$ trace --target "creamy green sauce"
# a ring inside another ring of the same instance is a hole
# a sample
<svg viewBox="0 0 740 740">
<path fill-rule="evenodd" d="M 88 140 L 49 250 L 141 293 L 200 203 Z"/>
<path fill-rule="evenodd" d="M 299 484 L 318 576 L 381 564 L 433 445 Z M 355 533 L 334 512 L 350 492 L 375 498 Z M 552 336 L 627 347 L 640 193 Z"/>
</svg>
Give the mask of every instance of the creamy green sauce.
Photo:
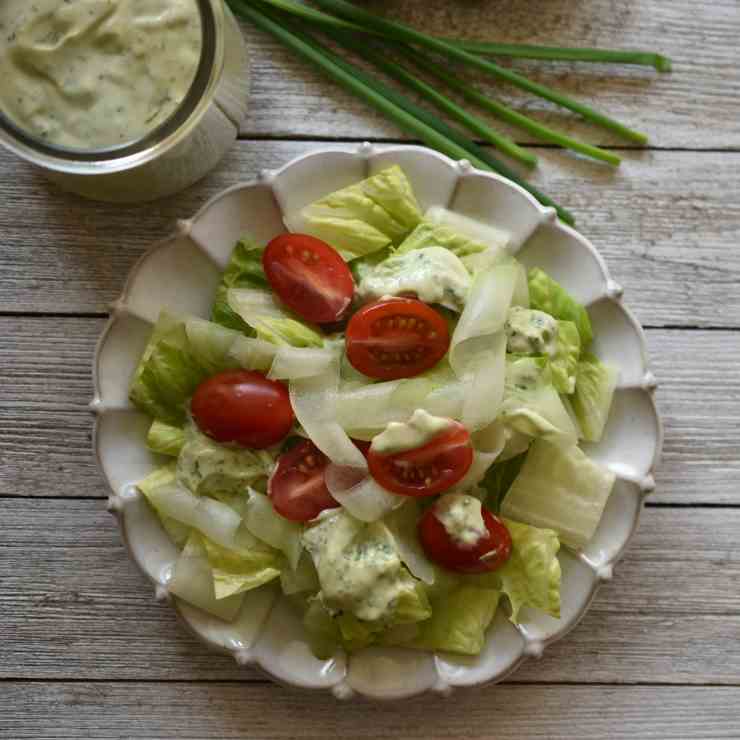
<svg viewBox="0 0 740 740">
<path fill-rule="evenodd" d="M 384 455 L 394 454 L 423 446 L 441 433 L 455 424 L 450 418 L 433 416 L 423 409 L 417 409 L 407 422 L 390 422 L 384 431 L 372 438 L 371 448 L 373 452 Z"/>
<path fill-rule="evenodd" d="M 3 0 L 0 4 L 0 110 L 22 129 L 46 142 L 75 149 L 100 149 L 135 141 L 165 121 L 178 107 L 186 96 L 198 68 L 202 43 L 201 19 L 196 0 Z"/>
<path fill-rule="evenodd" d="M 385 295 L 396 296 L 412 292 L 421 300 L 427 303 L 437 303 L 456 311 L 462 311 L 470 287 L 471 277 L 461 260 L 450 250 L 440 246 L 430 246 L 387 258 L 363 277 L 358 288 L 358 295 L 362 301 L 373 300 Z"/>
<path fill-rule="evenodd" d="M 464 547 L 471 547 L 477 544 L 480 539 L 486 535 L 487 531 L 483 518 L 481 501 L 473 496 L 456 493 L 449 493 L 440 497 L 435 504 L 434 512 L 436 517 L 443 525 L 452 540 Z"/>
<path fill-rule="evenodd" d="M 372 621 L 391 616 L 400 595 L 413 587 L 413 581 L 403 567 L 392 534 L 382 522 L 362 523 L 343 511 L 336 511 L 321 518 L 304 532 L 303 541 L 315 564 L 321 588 L 321 598 L 329 609 L 336 612 L 349 612 L 360 619 Z"/>
<path fill-rule="evenodd" d="M 270 475 L 273 463 L 272 457 L 266 452 L 222 445 L 199 432 L 193 425 L 186 430 L 186 441 L 181 450 L 177 462 L 177 480 L 195 493 L 213 495 L 244 492 L 247 486 L 253 485 Z"/>
<path fill-rule="evenodd" d="M 507 349 L 508 353 L 554 356 L 557 350 L 558 326 L 557 320 L 545 312 L 515 306 L 510 309 L 508 315 L 505 327 L 507 338 Z"/>
</svg>

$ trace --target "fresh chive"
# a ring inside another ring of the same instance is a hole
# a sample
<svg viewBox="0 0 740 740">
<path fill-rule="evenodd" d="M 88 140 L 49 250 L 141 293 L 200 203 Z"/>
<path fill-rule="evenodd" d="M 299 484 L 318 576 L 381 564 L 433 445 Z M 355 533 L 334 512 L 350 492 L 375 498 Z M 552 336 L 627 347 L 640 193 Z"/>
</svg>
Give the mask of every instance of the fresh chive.
<svg viewBox="0 0 740 740">
<path fill-rule="evenodd" d="M 481 170 L 495 171 L 514 182 L 529 192 L 542 204 L 554 208 L 563 222 L 575 225 L 574 215 L 533 186 L 520 178 L 517 173 L 443 121 L 353 65 L 339 58 L 312 38 L 294 30 L 288 32 L 286 23 L 277 23 L 269 13 L 247 5 L 245 0 L 227 0 L 233 10 L 262 29 L 274 35 L 289 48 L 315 64 L 343 86 L 386 114 L 405 130 L 419 137 L 422 141 L 455 159 L 465 158 Z M 425 134 L 429 129 L 437 136 L 433 139 Z M 437 146 L 440 136 L 444 144 L 443 148 Z M 378 101 L 388 104 L 382 107 Z M 340 78 L 338 72 L 344 73 Z"/>
<path fill-rule="evenodd" d="M 491 42 L 446 39 L 462 50 L 481 55 L 544 60 L 617 63 L 650 66 L 660 73 L 670 72 L 672 68 L 671 60 L 667 57 L 653 52 L 588 48 L 553 47 L 534 45 L 504 44 Z"/>
<path fill-rule="evenodd" d="M 604 149 L 581 142 L 544 125 L 487 96 L 466 82 L 451 74 L 419 52 L 408 47 L 399 47 L 399 50 L 410 58 L 421 68 L 442 80 L 451 88 L 458 91 L 467 99 L 481 106 L 508 123 L 521 128 L 541 139 L 615 166 L 619 165 L 621 160 L 617 155 Z"/>
<path fill-rule="evenodd" d="M 279 10 L 320 25 L 327 26 L 343 30 L 364 33 L 373 33 L 357 25 L 315 9 L 300 2 L 293 0 L 259 0 L 263 3 L 271 6 Z M 227 3 L 231 3 L 231 0 L 227 0 Z"/>
<path fill-rule="evenodd" d="M 533 93 L 579 114 L 585 119 L 632 141 L 642 144 L 647 142 L 646 136 L 597 111 L 546 86 L 533 81 L 483 58 L 459 48 L 450 43 L 423 33 L 404 24 L 379 17 L 344 0 L 314 0 L 319 6 L 359 25 L 382 32 L 384 36 L 406 43 L 421 45 L 442 53 L 447 57 L 457 59 L 506 81 L 515 86 Z"/>
<path fill-rule="evenodd" d="M 343 35 L 345 46 L 373 64 L 387 74 L 418 93 L 465 126 L 471 131 L 495 146 L 502 152 L 530 167 L 536 166 L 537 160 L 536 156 L 520 147 L 511 139 L 496 132 L 484 121 L 466 111 L 449 98 L 435 90 L 432 86 L 413 75 L 398 64 L 381 56 L 367 46 Z M 335 34 L 330 35 L 336 39 Z"/>
</svg>

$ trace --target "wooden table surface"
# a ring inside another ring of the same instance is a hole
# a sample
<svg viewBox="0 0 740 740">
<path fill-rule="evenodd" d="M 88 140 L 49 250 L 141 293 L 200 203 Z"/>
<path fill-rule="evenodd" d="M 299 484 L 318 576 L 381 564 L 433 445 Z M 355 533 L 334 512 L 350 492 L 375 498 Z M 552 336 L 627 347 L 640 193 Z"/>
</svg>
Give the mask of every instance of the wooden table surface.
<svg viewBox="0 0 740 740">
<path fill-rule="evenodd" d="M 518 63 L 519 67 L 649 133 L 651 146 L 638 151 L 536 101 L 512 94 L 512 102 L 544 120 L 621 151 L 625 161 L 618 172 L 547 147 L 533 146 L 542 161 L 534 180 L 576 214 L 579 228 L 600 248 L 647 333 L 666 432 L 664 457 L 635 542 L 579 628 L 501 685 L 392 704 L 339 704 L 330 696 L 285 689 L 204 649 L 180 628 L 169 608 L 155 603 L 149 586 L 126 557 L 114 520 L 105 511 L 106 487 L 91 454 L 91 362 L 95 341 L 127 272 L 142 251 L 219 190 L 327 142 L 404 141 L 404 134 L 248 27 L 254 62 L 251 112 L 238 141 L 216 172 L 184 194 L 150 206 L 118 207 L 87 202 L 59 191 L 10 154 L 0 153 L 0 583 L 0 738 L 28 738 L 514 738 L 708 738 L 740 738 L 740 372 L 740 3 L 735 0 L 391 0 L 371 5 L 434 32 L 518 42 L 660 49 L 674 58 L 674 74 L 658 76 L 648 70 L 616 66 Z"/>
</svg>

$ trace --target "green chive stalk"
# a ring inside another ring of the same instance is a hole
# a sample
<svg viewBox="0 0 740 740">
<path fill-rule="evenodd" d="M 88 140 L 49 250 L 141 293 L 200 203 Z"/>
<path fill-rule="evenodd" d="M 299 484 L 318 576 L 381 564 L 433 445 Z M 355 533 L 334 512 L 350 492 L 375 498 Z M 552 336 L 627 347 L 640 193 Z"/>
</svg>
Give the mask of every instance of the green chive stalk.
<svg viewBox="0 0 740 740">
<path fill-rule="evenodd" d="M 405 130 L 417 136 L 426 144 L 455 159 L 465 158 L 480 169 L 497 172 L 518 184 L 529 192 L 544 205 L 553 207 L 564 222 L 574 226 L 575 220 L 573 215 L 536 188 L 523 180 L 513 171 L 486 151 L 467 139 L 459 132 L 427 111 L 408 100 L 398 92 L 384 85 L 356 67 L 337 57 L 310 37 L 295 30 L 287 30 L 286 24 L 275 20 L 269 12 L 248 5 L 245 0 L 228 0 L 229 5 L 236 13 L 253 22 L 256 26 L 278 38 L 284 45 L 313 63 L 341 85 L 378 109 Z"/>
<path fill-rule="evenodd" d="M 465 98 L 487 110 L 508 123 L 523 129 L 542 140 L 558 145 L 617 167 L 622 160 L 617 155 L 601 148 L 581 142 L 542 124 L 487 96 L 469 84 L 443 69 L 440 65 L 433 63 L 428 57 L 409 47 L 398 47 L 400 52 L 406 55 L 421 68 L 445 82 L 447 86 L 461 94 Z"/>
<path fill-rule="evenodd" d="M 540 84 L 447 42 L 420 32 L 406 25 L 377 16 L 344 0 L 314 0 L 317 5 L 359 25 L 381 32 L 383 36 L 409 44 L 420 45 L 441 53 L 448 58 L 455 59 L 486 72 L 515 86 L 528 91 L 579 114 L 585 119 L 636 143 L 644 144 L 648 141 L 646 136 L 603 114 L 544 85 Z"/>
</svg>

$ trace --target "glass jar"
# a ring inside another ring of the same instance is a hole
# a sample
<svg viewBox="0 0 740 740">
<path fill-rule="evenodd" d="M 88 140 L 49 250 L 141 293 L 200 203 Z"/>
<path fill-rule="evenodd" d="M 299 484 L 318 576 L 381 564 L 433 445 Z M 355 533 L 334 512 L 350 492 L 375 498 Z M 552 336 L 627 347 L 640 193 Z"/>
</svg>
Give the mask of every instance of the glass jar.
<svg viewBox="0 0 740 740">
<path fill-rule="evenodd" d="M 65 189 L 93 199 L 114 202 L 139 202 L 157 199 L 182 190 L 202 177 L 214 167 L 237 137 L 239 126 L 246 114 L 249 89 L 249 56 L 242 33 L 232 13 L 221 0 L 195 0 L 200 13 L 202 36 L 200 61 L 193 81 L 183 101 L 168 119 L 138 140 L 120 147 L 97 150 L 69 149 L 48 144 L 22 130 L 0 111 L 0 144 L 40 168 L 47 177 Z"/>
</svg>

